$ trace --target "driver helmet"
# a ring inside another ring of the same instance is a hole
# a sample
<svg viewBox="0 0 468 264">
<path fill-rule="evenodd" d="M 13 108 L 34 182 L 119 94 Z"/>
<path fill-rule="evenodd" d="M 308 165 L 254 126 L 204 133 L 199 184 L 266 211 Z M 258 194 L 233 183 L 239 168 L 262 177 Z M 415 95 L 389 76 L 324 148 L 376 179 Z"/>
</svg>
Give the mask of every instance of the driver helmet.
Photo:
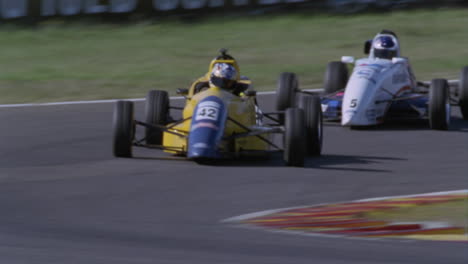
<svg viewBox="0 0 468 264">
<path fill-rule="evenodd" d="M 374 53 L 374 57 L 383 59 L 387 59 L 391 60 L 393 57 L 397 57 L 398 55 L 398 44 L 396 40 L 393 36 L 387 35 L 382 35 L 377 37 L 376 37 L 373 42 Z"/>
<path fill-rule="evenodd" d="M 233 89 L 237 79 L 237 72 L 234 66 L 230 64 L 226 63 L 216 63 L 213 67 L 213 68 L 210 75 L 210 83 L 214 86 L 224 89 L 228 90 L 232 90 Z"/>
</svg>

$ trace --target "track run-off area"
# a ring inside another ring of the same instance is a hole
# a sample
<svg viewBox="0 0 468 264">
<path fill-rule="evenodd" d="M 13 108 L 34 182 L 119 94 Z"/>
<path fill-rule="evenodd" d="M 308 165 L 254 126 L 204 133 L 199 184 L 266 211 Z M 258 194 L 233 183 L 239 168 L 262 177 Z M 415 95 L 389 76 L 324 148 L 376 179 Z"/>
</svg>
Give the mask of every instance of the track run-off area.
<svg viewBox="0 0 468 264">
<path fill-rule="evenodd" d="M 376 197 L 385 197 L 468 189 L 468 122 L 461 119 L 458 107 L 452 108 L 453 120 L 449 131 L 431 131 L 425 121 L 386 124 L 375 129 L 351 130 L 332 123 L 325 125 L 323 156 L 316 158 L 308 158 L 305 168 L 290 168 L 283 165 L 281 157 L 246 159 L 224 162 L 216 166 L 206 166 L 172 157 L 161 151 L 136 149 L 134 159 L 113 158 L 111 148 L 113 102 L 88 103 L 84 102 L 79 104 L 63 104 L 0 108 L 0 214 L 0 263 L 237 263 L 323 263 L 328 264 L 357 263 L 468 263 L 468 243 L 416 240 L 372 239 L 348 239 L 332 236 L 304 236 L 280 232 L 267 232 L 253 228 L 238 228 L 222 220 L 253 212 L 318 204 L 333 204 Z M 266 111 L 273 110 L 273 94 L 262 94 L 259 98 L 260 107 Z M 143 115 L 143 102 L 136 102 L 136 115 L 139 120 Z M 181 104 L 183 100 L 172 100 L 174 104 Z"/>
</svg>

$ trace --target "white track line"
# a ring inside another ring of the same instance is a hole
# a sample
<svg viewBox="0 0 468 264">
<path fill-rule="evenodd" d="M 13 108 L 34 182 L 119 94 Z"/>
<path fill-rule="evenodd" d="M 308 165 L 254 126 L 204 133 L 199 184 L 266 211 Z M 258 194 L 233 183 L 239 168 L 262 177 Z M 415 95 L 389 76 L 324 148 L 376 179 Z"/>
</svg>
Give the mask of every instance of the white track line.
<svg viewBox="0 0 468 264">
<path fill-rule="evenodd" d="M 50 106 L 71 105 L 90 104 L 113 103 L 120 100 L 125 100 L 129 101 L 138 102 L 145 101 L 145 98 L 132 98 L 128 99 L 114 99 L 100 100 L 78 101 L 68 101 L 58 102 L 36 103 L 14 104 L 0 104 L 0 108 L 8 108 L 29 107 Z M 275 92 L 273 91 L 269 91 L 267 92 L 260 92 L 257 94 L 262 95 L 275 94 Z M 185 98 L 182 96 L 174 96 L 169 98 L 172 100 L 180 100 Z"/>
<path fill-rule="evenodd" d="M 100 100 L 78 101 L 51 102 L 43 103 L 36 103 L 14 104 L 0 104 L 0 108 L 9 108 L 30 107 L 50 106 L 71 105 L 90 104 L 113 103 L 119 100 L 126 100 L 130 101 L 137 102 L 145 101 L 145 98 L 132 98 L 128 99 L 114 99 Z M 258 92 L 257 95 L 268 95 L 275 94 L 275 91 L 268 91 L 264 92 Z M 174 96 L 169 98 L 172 100 L 180 100 L 185 98 L 182 96 Z M 313 90 L 319 92 L 324 90 L 322 89 L 305 89 L 305 91 L 311 91 Z"/>
<path fill-rule="evenodd" d="M 113 103 L 119 100 L 124 100 L 136 102 L 143 101 L 146 99 L 144 98 L 131 98 L 129 99 L 114 99 L 100 100 L 78 101 L 69 101 L 59 102 L 37 103 L 15 104 L 6 104 L 0 105 L 0 108 L 11 108 L 26 107 L 30 107 L 51 106 L 70 105 L 91 104 L 112 103 Z M 184 97 L 171 97 L 171 99 L 181 99 Z"/>
<path fill-rule="evenodd" d="M 145 98 L 131 98 L 129 99 L 114 99 L 100 100 L 78 101 L 68 101 L 58 102 L 36 103 L 14 104 L 0 104 L 0 108 L 11 108 L 28 107 L 51 106 L 69 105 L 92 104 L 109 103 L 113 103 L 119 100 L 126 100 L 136 102 L 140 102 L 145 100 Z M 258 92 L 257 95 L 266 95 L 275 94 L 275 91 L 268 91 L 264 92 Z M 323 87 L 318 89 L 302 89 L 305 91 L 315 91 L 319 92 L 323 91 Z M 180 100 L 185 98 L 182 96 L 174 96 L 169 98 L 172 100 Z M 450 85 L 458 85 L 458 80 L 448 80 Z M 424 83 L 430 84 L 430 82 L 426 82 Z"/>
<path fill-rule="evenodd" d="M 0 108 L 9 108 L 26 107 L 30 107 L 49 106 L 68 105 L 89 104 L 107 103 L 111 103 L 115 102 L 119 100 L 127 100 L 136 102 L 146 100 L 143 98 L 134 98 L 132 99 L 116 99 L 100 100 L 80 101 L 70 101 L 58 102 L 38 103 L 14 104 L 6 104 L 0 105 Z"/>
</svg>

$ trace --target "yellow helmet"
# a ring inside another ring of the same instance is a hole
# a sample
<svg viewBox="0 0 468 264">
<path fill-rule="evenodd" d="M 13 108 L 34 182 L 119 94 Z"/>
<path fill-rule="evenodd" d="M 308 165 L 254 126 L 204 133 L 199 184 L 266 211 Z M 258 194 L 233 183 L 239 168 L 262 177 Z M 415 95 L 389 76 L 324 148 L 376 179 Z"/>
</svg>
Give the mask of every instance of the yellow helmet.
<svg viewBox="0 0 468 264">
<path fill-rule="evenodd" d="M 228 64 L 233 66 L 235 70 L 236 74 L 235 78 L 237 79 L 235 80 L 240 80 L 240 70 L 236 60 L 231 56 L 227 54 L 228 50 L 223 48 L 220 51 L 221 54 L 211 61 L 208 71 L 207 78 L 210 78 L 214 68 L 216 64 Z"/>
</svg>

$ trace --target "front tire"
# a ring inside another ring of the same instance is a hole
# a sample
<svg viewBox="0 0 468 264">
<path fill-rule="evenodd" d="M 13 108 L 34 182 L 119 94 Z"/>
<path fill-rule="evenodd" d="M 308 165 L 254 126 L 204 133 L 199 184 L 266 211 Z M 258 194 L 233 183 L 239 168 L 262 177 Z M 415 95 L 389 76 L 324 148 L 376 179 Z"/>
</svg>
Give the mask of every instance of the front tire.
<svg viewBox="0 0 468 264">
<path fill-rule="evenodd" d="M 284 126 L 285 130 L 284 135 L 284 151 L 283 156 L 286 165 L 290 166 L 303 167 L 304 165 L 306 153 L 305 136 L 304 111 L 298 108 L 288 108 L 285 112 L 285 122 Z"/>
<path fill-rule="evenodd" d="M 348 79 L 348 72 L 347 65 L 339 61 L 336 61 L 328 63 L 325 74 L 324 79 L 324 90 L 325 94 L 332 94 L 338 91 L 345 89 Z"/>
<path fill-rule="evenodd" d="M 468 67 L 464 67 L 461 72 L 460 75 L 460 80 L 458 92 L 459 101 L 458 105 L 459 104 L 463 118 L 463 119 L 468 120 Z"/>
<path fill-rule="evenodd" d="M 429 93 L 429 121 L 431 129 L 443 130 L 447 130 L 449 126 L 450 122 L 450 115 L 449 86 L 447 80 L 443 79 L 435 79 L 431 81 Z"/>
<path fill-rule="evenodd" d="M 276 92 L 276 111 L 283 111 L 291 107 L 295 107 L 296 93 L 299 89 L 298 79 L 295 73 L 283 72 L 280 76 L 278 80 Z"/>
<path fill-rule="evenodd" d="M 321 154 L 323 142 L 323 119 L 321 107 L 321 99 L 317 96 L 302 96 L 300 103 L 300 108 L 302 108 L 304 112 L 305 119 L 306 135 L 306 154 L 313 156 L 320 156 Z"/>
<path fill-rule="evenodd" d="M 114 156 L 119 157 L 124 157 L 128 158 L 132 157 L 132 148 L 134 136 L 135 129 L 134 118 L 134 106 L 133 102 L 127 101 L 118 101 L 115 105 L 114 111 L 113 122 L 113 152 Z"/>
<path fill-rule="evenodd" d="M 169 109 L 169 97 L 167 91 L 152 90 L 147 93 L 146 99 L 145 110 L 146 122 L 147 124 L 156 125 L 166 125 L 168 121 Z M 161 145 L 163 140 L 163 130 L 147 128 L 145 130 L 146 143 L 152 145 Z"/>
</svg>

